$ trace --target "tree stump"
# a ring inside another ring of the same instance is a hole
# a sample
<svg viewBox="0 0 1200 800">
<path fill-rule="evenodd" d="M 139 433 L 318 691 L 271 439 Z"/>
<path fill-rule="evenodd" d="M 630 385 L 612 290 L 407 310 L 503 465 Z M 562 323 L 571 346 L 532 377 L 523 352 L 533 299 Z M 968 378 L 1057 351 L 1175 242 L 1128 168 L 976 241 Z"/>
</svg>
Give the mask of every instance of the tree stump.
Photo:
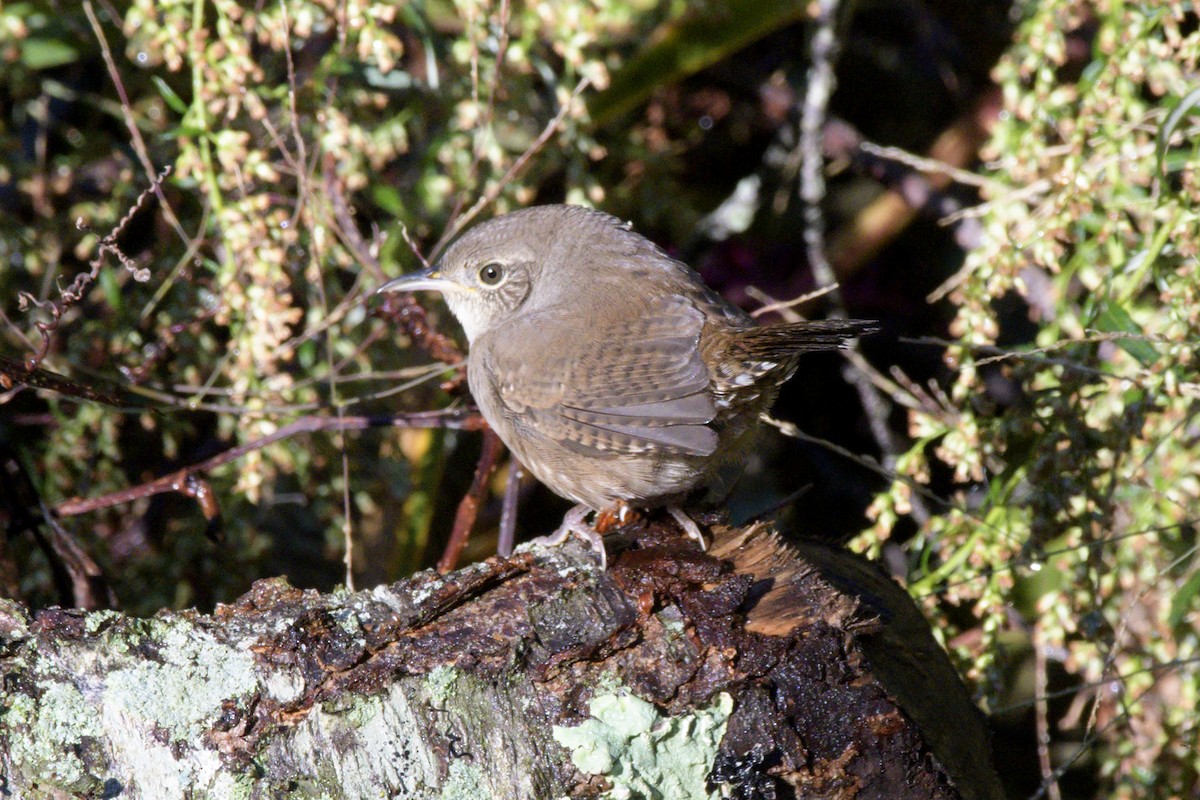
<svg viewBox="0 0 1200 800">
<path fill-rule="evenodd" d="M 990 762 L 985 722 L 909 597 L 872 565 L 847 551 L 816 543 L 786 546 L 764 524 L 737 529 L 716 525 L 708 553 L 645 521 L 609 537 L 610 568 L 602 572 L 596 555 L 579 542 L 490 559 L 446 576 L 429 573 L 367 591 L 326 595 L 292 588 L 282 579 L 259 581 L 243 598 L 210 614 L 163 612 L 149 619 L 51 609 L 31 615 L 15 603 L 0 601 L 0 791 L 15 797 L 189 798 L 560 798 L 959 798 L 997 800 L 1003 796 Z"/>
</svg>

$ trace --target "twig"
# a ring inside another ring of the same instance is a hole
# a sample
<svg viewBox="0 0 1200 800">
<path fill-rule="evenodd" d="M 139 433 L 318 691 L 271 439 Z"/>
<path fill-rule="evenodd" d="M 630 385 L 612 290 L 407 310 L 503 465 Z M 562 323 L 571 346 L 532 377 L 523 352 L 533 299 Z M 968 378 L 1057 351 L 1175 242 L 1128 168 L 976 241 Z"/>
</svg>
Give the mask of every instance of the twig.
<svg viewBox="0 0 1200 800">
<path fill-rule="evenodd" d="M 1129 611 L 1142 602 L 1148 594 L 1160 588 L 1156 582 L 1148 582 L 1135 598 L 1128 600 L 1125 612 L 1120 615 L 1120 622 L 1108 644 L 1102 670 L 1103 680 L 1096 685 L 1105 686 L 1116 683 L 1123 689 L 1119 692 L 1114 690 L 1122 707 L 1121 712 L 1113 715 L 1107 723 L 1097 728 L 1101 699 L 1098 695 L 1090 708 L 1087 722 L 1084 727 L 1084 738 L 1074 753 L 1065 759 L 1042 780 L 1036 792 L 1028 800 L 1039 800 L 1042 796 L 1057 791 L 1057 782 L 1075 762 L 1091 749 L 1104 733 L 1122 721 L 1128 721 L 1132 716 L 1132 709 L 1139 706 L 1143 697 L 1151 692 L 1162 676 L 1156 674 L 1152 681 L 1135 696 L 1131 698 L 1126 697 L 1128 674 L 1122 674 L 1112 669 L 1132 616 Z M 1176 566 L 1191 554 L 1176 560 L 1172 566 Z M 1178 660 L 1181 665 L 1189 660 Z M 1140 670 L 1145 674 L 1153 670 Z"/>
<path fill-rule="evenodd" d="M 936 337 L 925 336 L 923 337 L 899 337 L 899 343 L 962 349 L 974 354 L 983 354 L 995 361 L 1015 359 L 1033 364 L 1048 366 L 1055 366 L 1099 379 L 1117 382 L 1126 382 L 1134 385 L 1138 385 L 1135 377 L 1116 374 L 1082 364 L 1078 361 L 1069 359 L 1044 357 L 1037 354 L 1043 350 L 1058 349 L 1053 346 L 1019 351 L 1009 350 L 991 345 L 971 345 L 955 340 L 947 340 Z M 1088 343 L 1089 339 L 1069 339 L 1063 346 Z M 1120 334 L 1119 338 L 1128 338 L 1129 334 Z M 1177 345 L 1181 342 L 1171 342 Z"/>
<path fill-rule="evenodd" d="M 1040 565 L 1053 558 L 1071 553 L 1076 550 L 1085 549 L 1089 551 L 1089 555 L 1107 545 L 1116 545 L 1129 540 L 1151 535 L 1178 531 L 1186 527 L 1200 523 L 1200 517 L 1193 517 L 1180 522 L 1168 525 L 1151 527 L 1114 535 L 1106 538 L 1069 545 L 1058 549 L 1044 551 L 1035 556 L 1011 559 L 1003 564 L 993 565 L 984 572 L 956 581 L 946 581 L 927 592 L 914 594 L 914 599 L 920 600 L 941 595 L 955 588 L 983 580 L 991 580 L 997 575 L 1037 564 Z M 1009 706 L 993 708 L 993 714 L 1026 706 L 1030 703 L 1015 703 Z"/>
<path fill-rule="evenodd" d="M 755 318 L 771 313 L 782 312 L 837 291 L 841 288 L 836 282 L 828 286 L 823 287 L 786 301 L 780 301 L 776 300 L 755 286 L 746 286 L 745 293 L 765 305 L 749 313 Z"/>
<path fill-rule="evenodd" d="M 98 277 L 107 255 L 113 255 L 131 274 L 136 281 L 144 282 L 149 280 L 149 271 L 140 267 L 120 249 L 115 241 L 139 210 L 150 193 L 155 191 L 172 169 L 169 165 L 153 178 L 151 186 L 141 192 L 126 213 L 110 231 L 97 245 L 97 255 L 89 263 L 90 271 L 79 273 L 68 287 L 60 290 L 60 301 L 41 301 L 24 292 L 18 294 L 19 308 L 24 311 L 31 307 L 46 311 L 50 316 L 50 321 L 35 321 L 34 326 L 42 337 L 37 352 L 25 362 L 26 375 L 32 375 L 47 355 L 53 336 L 60 324 L 62 313 L 81 301 L 87 289 Z M 77 229 L 90 230 L 81 219 L 77 221 Z"/>
<path fill-rule="evenodd" d="M 515 543 L 515 534 L 521 482 L 523 474 L 522 466 L 514 454 L 510 454 L 506 484 L 500 519 L 497 552 L 502 558 L 511 556 Z"/>
<path fill-rule="evenodd" d="M 345 585 L 348 591 L 354 591 L 354 549 L 350 491 L 349 457 L 347 451 L 344 431 L 338 431 L 335 436 L 335 445 L 340 453 L 342 472 L 342 530 L 344 545 L 343 561 L 345 569 Z M 327 385 L 331 401 L 335 406 L 337 420 L 344 420 L 346 406 L 340 400 L 339 384 L 336 380 L 340 367 L 335 361 L 335 345 L 330 341 L 329 328 L 324 328 L 324 332 L 327 373 Z M 328 301 L 323 281 L 317 280 L 315 286 L 324 316 L 329 317 Z M 288 62 L 289 83 L 293 106 L 292 111 L 294 116 L 294 74 L 289 52 Z M 315 251 L 309 251 L 315 263 L 317 256 Z M 303 161 L 303 145 L 299 144 L 300 156 Z M 298 220 L 301 208 L 298 204 L 296 215 Z M 305 195 L 302 190 L 300 203 L 304 202 Z M 299 138 L 298 126 L 293 133 Z M 320 265 L 313 263 L 318 272 Z"/>
<path fill-rule="evenodd" d="M 1088 335 L 1081 338 L 1072 338 L 1058 341 L 1046 346 L 1022 351 L 1005 352 L 977 361 L 977 366 L 1035 354 L 1040 354 L 1077 345 L 1111 342 L 1133 341 L 1191 349 L 1200 348 L 1200 342 L 1173 339 L 1122 332 L 1103 332 L 1088 330 Z"/>
<path fill-rule="evenodd" d="M 146 483 L 94 498 L 74 498 L 63 502 L 54 510 L 58 516 L 72 516 L 126 503 L 165 492 L 189 492 L 188 480 L 194 474 L 205 473 L 273 443 L 305 432 L 361 430 L 376 427 L 392 426 L 410 428 L 446 428 L 477 431 L 482 425 L 482 418 L 476 414 L 455 410 L 372 417 L 360 416 L 339 418 L 314 416 L 302 418 L 268 435 L 242 445 L 233 447 L 194 465 L 186 467 Z"/>
<path fill-rule="evenodd" d="M 510 0 L 500 0 L 499 23 L 500 34 L 489 84 L 488 101 L 480 117 L 474 124 L 475 134 L 471 161 L 465 172 L 464 187 L 474 187 L 477 183 L 479 168 L 486 151 L 487 136 L 494 138 L 494 116 L 496 100 L 500 90 L 500 77 L 509 41 L 508 26 L 510 15 Z M 468 9 L 464 27 L 468 33 L 470 50 L 471 94 L 473 107 L 477 110 L 481 107 L 479 85 L 479 46 L 476 31 L 476 22 L 473 5 Z M 460 214 L 467 195 L 463 191 L 456 194 L 455 201 L 448 218 L 452 223 Z"/>
<path fill-rule="evenodd" d="M 401 236 L 411 252 L 418 260 L 424 269 L 428 269 L 430 266 L 429 262 L 413 240 L 407 227 L 402 221 L 398 221 Z"/>
<path fill-rule="evenodd" d="M 0 320 L 12 335 L 19 339 L 24 346 L 29 350 L 33 350 L 37 347 L 22 328 L 6 314 L 2 308 L 0 308 Z"/>
<path fill-rule="evenodd" d="M 998 205 L 1017 202 L 1035 198 L 1048 192 L 1053 188 L 1053 184 L 1048 179 L 1039 179 L 1024 186 L 1006 191 L 979 204 L 964 208 L 946 215 L 939 222 L 944 225 L 954 224 L 962 219 L 981 217 L 993 212 Z"/>
<path fill-rule="evenodd" d="M 989 190 L 994 194 L 1003 191 L 1007 188 L 998 181 L 981 175 L 934 158 L 923 157 L 894 146 L 883 146 L 864 140 L 859 142 L 859 148 L 866 153 L 911 167 L 922 172 L 944 175 L 954 181 L 959 183 Z"/>
<path fill-rule="evenodd" d="M 450 224 L 431 251 L 430 259 L 434 260 L 447 244 L 451 240 L 485 208 L 495 201 L 501 192 L 545 145 L 558 129 L 569 112 L 575 100 L 591 85 L 589 77 L 584 77 L 572 92 L 570 100 L 561 107 L 558 112 L 529 147 L 516 159 L 500 180 L 487 189 L 474 205 Z"/>
<path fill-rule="evenodd" d="M 102 56 L 120 99 L 125 124 L 130 134 L 133 147 L 169 222 L 186 245 L 190 246 L 192 242 L 161 190 L 161 182 L 164 175 L 155 180 L 156 171 L 150 158 L 148 149 L 134 117 L 132 107 L 103 29 L 100 25 L 93 9 L 91 0 L 83 0 L 82 6 L 101 49 Z M 120 19 L 115 14 L 113 19 Z"/>
<path fill-rule="evenodd" d="M 898 148 L 886 148 L 865 140 L 860 133 L 847 123 L 838 119 L 826 126 L 826 155 L 832 158 L 848 160 L 858 171 L 875 179 L 903 201 L 906 208 L 896 219 L 910 220 L 918 211 L 936 219 L 940 224 L 951 227 L 956 242 L 964 251 L 979 247 L 983 234 L 982 224 L 974 218 L 955 216 L 966 207 L 962 199 L 946 191 L 952 181 L 977 187 L 999 188 L 999 183 L 938 159 L 916 156 Z"/>
<path fill-rule="evenodd" d="M 438 571 L 442 574 L 447 574 L 455 568 L 466 545 L 477 516 L 479 507 L 486 494 L 488 481 L 495 470 L 500 456 L 505 448 L 498 435 L 485 425 L 481 453 L 470 487 L 460 502 L 456 514 L 448 543 L 437 565 Z"/>
<path fill-rule="evenodd" d="M 100 403 L 117 408 L 132 408 L 145 409 L 146 400 L 117 386 L 109 386 L 105 388 L 77 383 L 58 373 L 39 367 L 30 368 L 29 361 L 23 362 L 0 356 L 0 389 L 14 393 L 24 387 L 52 391 L 68 397 Z M 4 402 L 7 396 L 0 396 L 0 403 Z"/>
<path fill-rule="evenodd" d="M 944 508 L 955 510 L 989 530 L 995 530 L 996 526 L 989 523 L 964 507 L 957 505 L 952 501 L 939 496 L 915 480 L 881 464 L 872 458 L 857 454 L 829 440 L 806 433 L 793 423 L 764 414 L 759 417 L 763 422 L 779 430 L 783 435 L 813 444 L 831 451 L 889 480 L 901 482 L 907 486 L 916 494 Z M 917 499 L 914 495 L 910 500 L 910 505 Z"/>
<path fill-rule="evenodd" d="M 10 449 L 0 444 L 0 509 L 9 520 L 8 535 L 23 528 L 29 531 L 49 561 L 56 585 L 64 605 L 85 609 L 117 608 L 117 602 L 99 566 L 49 511 L 20 460 Z M 42 534 L 41 525 L 45 525 L 49 532 L 48 536 Z M 35 507 L 40 512 L 36 515 L 32 512 Z"/>
<path fill-rule="evenodd" d="M 829 259 L 838 275 L 844 280 L 900 234 L 918 215 L 917 209 L 925 204 L 914 199 L 912 192 L 906 197 L 898 184 L 904 179 L 880 178 L 872 172 L 868 172 L 886 183 L 891 190 L 882 194 L 831 235 L 827 250 Z M 997 99 L 996 92 L 986 91 L 978 99 L 972 109 L 955 120 L 943 131 L 929 148 L 928 156 L 939 162 L 964 167 L 976 159 L 980 148 L 989 135 Z M 862 138 L 855 132 L 851 133 L 849 143 L 845 134 L 849 126 L 839 122 L 833 125 L 842 136 L 841 146 L 847 151 L 840 157 L 849 158 L 858 169 L 867 165 L 855 143 Z M 926 177 L 920 176 L 920 183 L 939 193 L 950 181 L 940 172 Z M 949 207 L 935 201 L 931 213 L 942 217 L 944 223 L 953 212 Z M 970 230 L 960 228 L 955 231 L 956 240 L 961 244 L 973 234 Z"/>
<path fill-rule="evenodd" d="M 157 340 L 149 342 L 143 349 L 146 355 L 136 366 L 118 365 L 117 369 L 130 384 L 137 385 L 146 381 L 152 370 L 160 364 L 176 346 L 178 335 L 190 329 L 194 331 L 202 324 L 215 317 L 218 312 L 215 308 L 201 306 L 198 313 L 185 320 L 168 325 L 159 335 Z"/>
<path fill-rule="evenodd" d="M 310 170 L 315 172 L 316 164 L 316 153 L 312 166 L 308 164 L 305 142 L 299 126 L 299 118 L 296 102 L 296 77 L 290 38 L 291 28 L 287 10 L 287 3 L 283 0 L 279 2 L 283 23 L 287 32 L 284 50 L 286 59 L 288 94 L 288 114 L 297 151 L 296 163 L 298 163 L 297 176 L 299 183 L 297 190 L 298 202 L 292 218 L 293 225 L 298 222 L 305 204 L 310 196 Z"/>
<path fill-rule="evenodd" d="M 334 228 L 355 259 L 361 264 L 369 268 L 380 281 L 384 276 L 378 261 L 360 234 L 342 188 L 341 182 L 337 180 L 337 164 L 335 154 L 326 152 L 322 160 L 323 186 L 325 196 L 328 200 L 336 222 Z"/>
<path fill-rule="evenodd" d="M 342 529 L 344 545 L 343 561 L 345 569 L 345 585 L 347 590 L 353 592 L 355 588 L 353 569 L 354 564 L 353 553 L 353 529 L 351 523 L 351 518 L 349 459 L 345 444 L 345 435 L 339 432 L 337 445 L 341 455 L 343 490 L 343 510 Z M 339 407 L 339 420 L 345 420 Z"/>
<path fill-rule="evenodd" d="M 1034 689 L 1037 751 L 1042 783 L 1050 800 L 1061 800 L 1061 795 L 1057 781 L 1054 775 L 1050 752 L 1051 739 L 1049 730 L 1048 707 L 1046 696 L 1048 685 L 1046 646 L 1042 640 L 1040 623 L 1034 623 L 1031 634 L 1035 671 L 1035 685 Z"/>
<path fill-rule="evenodd" d="M 388 293 L 378 307 L 380 316 L 393 323 L 416 344 L 437 360 L 450 365 L 460 364 L 464 359 L 462 352 L 452 339 L 438 332 L 429 324 L 427 312 L 414 295 L 407 293 Z M 382 269 L 358 231 L 336 175 L 336 165 L 331 154 L 326 154 L 323 164 L 324 189 L 337 223 L 334 227 L 348 248 L 358 261 L 366 266 L 382 281 L 383 275 Z M 404 230 L 403 235 L 419 259 L 425 264 L 424 258 Z"/>
<path fill-rule="evenodd" d="M 203 239 L 199 235 L 190 240 L 187 247 L 142 309 L 138 318 L 138 325 L 146 322 L 154 310 L 167 294 L 177 278 L 182 275 L 190 278 L 195 258 L 203 243 Z M 203 232 L 207 226 L 211 211 L 211 204 L 208 197 L 204 197 L 202 201 L 202 211 L 200 219 L 197 225 L 197 230 Z"/>
<path fill-rule="evenodd" d="M 801 113 L 799 149 L 802 155 L 800 174 L 800 195 L 804 205 L 804 238 L 808 260 L 818 286 L 829 289 L 831 318 L 847 318 L 841 291 L 836 288 L 837 280 L 825 250 L 825 222 L 821 204 L 825 197 L 823 135 L 829 101 L 835 84 L 834 63 L 839 53 L 837 30 L 839 0 L 818 0 L 815 27 L 811 43 L 812 62 L 808 74 L 808 84 Z M 844 376 L 857 392 L 873 436 L 883 456 L 883 469 L 893 473 L 899 450 L 888 424 L 889 408 L 866 375 L 851 362 L 844 371 Z M 923 524 L 930 515 L 918 496 L 912 497 L 912 514 Z M 849 351 L 858 353 L 858 342 L 851 342 Z"/>
<path fill-rule="evenodd" d="M 800 174 L 800 196 L 804 204 L 804 235 L 809 263 L 819 287 L 833 286 L 837 281 L 825 252 L 825 226 L 821 203 L 825 197 L 824 160 L 822 149 L 822 129 L 827 117 L 827 108 L 835 83 L 834 65 L 840 50 L 836 29 L 839 0 L 817 0 L 817 13 L 810 47 L 812 58 L 801 114 L 799 147 L 802 155 Z M 844 315 L 840 293 L 834 290 L 830 301 Z"/>
<path fill-rule="evenodd" d="M 416 344 L 437 360 L 451 366 L 462 364 L 465 357 L 454 341 L 446 335 L 440 333 L 429 323 L 427 312 L 411 294 L 392 292 L 385 295 L 378 309 L 378 315 L 393 323 Z"/>
</svg>

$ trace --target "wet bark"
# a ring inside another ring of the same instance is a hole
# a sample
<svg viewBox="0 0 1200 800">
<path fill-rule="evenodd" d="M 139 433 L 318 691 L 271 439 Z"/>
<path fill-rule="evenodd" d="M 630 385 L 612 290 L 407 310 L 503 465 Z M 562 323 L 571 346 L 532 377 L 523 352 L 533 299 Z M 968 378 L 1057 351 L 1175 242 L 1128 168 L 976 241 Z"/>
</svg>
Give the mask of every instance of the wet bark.
<svg viewBox="0 0 1200 800">
<path fill-rule="evenodd" d="M 783 545 L 765 528 L 713 528 L 715 543 L 706 554 L 648 522 L 609 537 L 610 569 L 601 572 L 594 554 L 577 542 L 490 560 L 444 577 L 429 573 L 371 591 L 326 595 L 294 589 L 281 580 L 260 581 L 244 598 L 209 615 L 165 612 L 145 620 L 107 612 L 42 611 L 31 616 L 16 604 L 0 602 L 0 795 L 20 797 L 269 797 L 542 798 L 599 796 L 781 798 L 1001 798 L 990 762 L 985 723 L 909 597 L 871 565 L 844 551 L 819 544 Z"/>
</svg>

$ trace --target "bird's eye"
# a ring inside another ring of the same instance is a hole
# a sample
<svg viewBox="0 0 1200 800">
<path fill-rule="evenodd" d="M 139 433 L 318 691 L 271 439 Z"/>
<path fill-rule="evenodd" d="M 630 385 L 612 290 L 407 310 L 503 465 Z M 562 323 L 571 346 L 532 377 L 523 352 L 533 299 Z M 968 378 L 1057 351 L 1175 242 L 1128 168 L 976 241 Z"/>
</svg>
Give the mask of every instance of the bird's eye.
<svg viewBox="0 0 1200 800">
<path fill-rule="evenodd" d="M 481 283 L 486 286 L 496 286 L 504 279 L 504 269 L 501 264 L 494 262 L 489 262 L 480 268 L 478 275 Z"/>
</svg>

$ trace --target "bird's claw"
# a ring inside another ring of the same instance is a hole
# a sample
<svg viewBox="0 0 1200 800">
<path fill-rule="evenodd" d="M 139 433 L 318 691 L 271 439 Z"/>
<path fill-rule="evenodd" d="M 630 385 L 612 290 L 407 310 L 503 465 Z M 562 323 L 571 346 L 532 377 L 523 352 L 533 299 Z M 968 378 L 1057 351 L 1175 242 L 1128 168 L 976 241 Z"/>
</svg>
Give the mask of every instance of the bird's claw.
<svg viewBox="0 0 1200 800">
<path fill-rule="evenodd" d="M 551 534 L 530 540 L 523 546 L 560 547 L 574 534 L 582 537 L 599 557 L 602 570 L 607 568 L 607 556 L 604 544 L 602 530 L 610 529 L 614 521 L 624 525 L 637 519 L 637 513 L 624 504 L 614 510 L 598 513 L 596 524 L 589 524 L 586 520 L 592 509 L 584 505 L 577 505 L 567 512 L 561 525 Z M 706 541 L 697 523 L 679 507 L 669 506 L 667 511 L 688 537 L 698 543 L 702 551 L 707 550 Z"/>
<path fill-rule="evenodd" d="M 569 538 L 573 534 L 579 535 L 598 554 L 602 571 L 607 567 L 607 557 L 602 535 L 591 525 L 585 520 L 591 509 L 584 505 L 577 505 L 567 512 L 561 525 L 549 535 L 529 540 L 525 546 L 561 547 Z"/>
<path fill-rule="evenodd" d="M 668 506 L 667 511 L 683 530 L 688 537 L 696 541 L 699 545 L 702 551 L 707 551 L 707 546 L 703 535 L 695 521 L 685 512 L 680 508 L 676 506 Z"/>
</svg>

